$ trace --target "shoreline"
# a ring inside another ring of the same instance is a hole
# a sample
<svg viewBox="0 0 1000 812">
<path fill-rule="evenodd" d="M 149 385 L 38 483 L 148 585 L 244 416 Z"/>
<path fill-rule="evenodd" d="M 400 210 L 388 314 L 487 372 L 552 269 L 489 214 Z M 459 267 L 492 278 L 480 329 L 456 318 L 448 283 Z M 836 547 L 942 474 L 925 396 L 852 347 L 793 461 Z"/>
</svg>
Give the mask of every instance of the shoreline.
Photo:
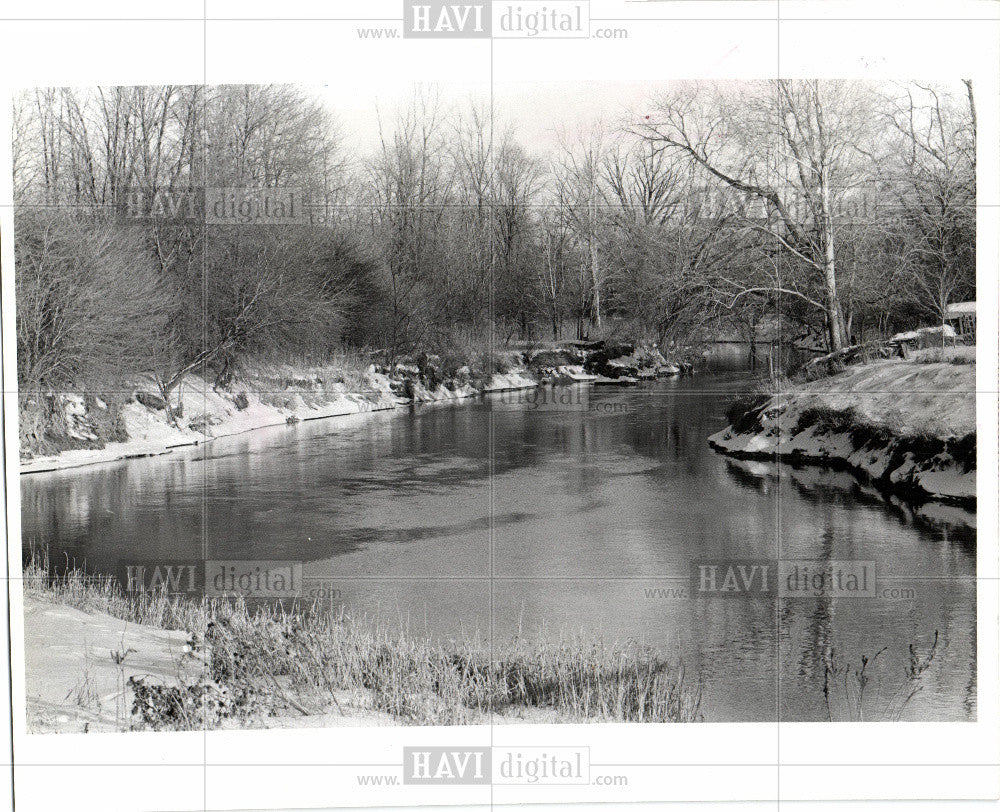
<svg viewBox="0 0 1000 812">
<path fill-rule="evenodd" d="M 630 640 L 618 644 L 587 637 L 555 643 L 517 637 L 492 645 L 477 634 L 455 641 L 392 633 L 379 619 L 355 619 L 326 611 L 294 610 L 217 598 L 197 598 L 155 590 L 127 593 L 111 578 L 89 576 L 77 569 L 54 575 L 46 558 L 36 557 L 24 568 L 23 593 L 25 640 L 46 640 L 46 646 L 26 646 L 25 680 L 28 732 L 49 733 L 404 725 L 453 725 L 606 722 L 702 722 L 700 683 L 660 651 Z"/>
<path fill-rule="evenodd" d="M 799 449 L 787 451 L 753 451 L 733 450 L 724 443 L 716 440 L 714 435 L 709 440 L 709 446 L 722 455 L 735 459 L 764 462 L 780 462 L 795 465 L 806 465 L 830 470 L 850 472 L 859 482 L 870 484 L 884 495 L 892 495 L 911 502 L 932 501 L 961 508 L 975 512 L 977 507 L 977 498 L 975 494 L 975 472 L 971 472 L 971 495 L 961 483 L 954 493 L 942 492 L 923 486 L 921 482 L 902 478 L 898 471 L 887 468 L 877 475 L 868 467 L 854 463 L 848 458 L 824 454 L 810 454 Z M 849 440 L 849 435 L 830 436 L 835 441 Z M 949 479 L 966 475 L 947 472 Z M 892 454 L 892 449 L 887 449 L 888 453 Z"/>
<path fill-rule="evenodd" d="M 129 437 L 126 441 L 105 443 L 103 448 L 64 450 L 56 454 L 36 456 L 20 460 L 19 473 L 23 475 L 47 473 L 103 464 L 170 454 L 175 449 L 209 444 L 215 440 L 262 429 L 308 421 L 389 411 L 420 404 L 465 400 L 487 394 L 532 389 L 540 384 L 523 369 L 514 369 L 504 373 L 497 373 L 479 389 L 468 384 L 450 388 L 442 384 L 432 391 L 417 382 L 411 387 L 412 397 L 399 397 L 392 388 L 393 379 L 381 373 L 366 373 L 364 390 L 353 391 L 336 384 L 324 387 L 322 379 L 306 380 L 314 386 L 289 387 L 280 391 L 255 393 L 246 388 L 223 392 L 217 391 L 196 376 L 189 376 L 188 392 L 179 394 L 180 411 L 193 416 L 178 421 L 177 427 L 169 425 L 164 410 L 151 408 L 133 399 L 122 410 Z"/>
<path fill-rule="evenodd" d="M 104 612 L 85 610 L 35 595 L 25 595 L 23 604 L 26 637 L 54 641 L 48 646 L 25 649 L 26 722 L 30 734 L 67 734 L 174 729 L 139 726 L 132 711 L 137 697 L 130 678 L 181 689 L 197 681 L 198 673 L 209 667 L 202 659 L 186 662 L 189 633 L 122 620 Z M 314 701 L 307 707 L 292 698 L 267 715 L 247 720 L 218 719 L 214 730 L 281 729 L 411 726 L 413 722 L 376 706 L 377 699 L 365 688 L 331 690 L 321 701 Z M 517 706 L 480 712 L 462 724 L 577 724 L 584 720 L 541 706 Z M 111 655 L 120 650 L 129 652 L 125 660 L 117 664 Z"/>
<path fill-rule="evenodd" d="M 975 365 L 897 361 L 881 361 L 848 369 L 819 381 L 799 385 L 786 393 L 761 398 L 756 404 L 745 404 L 741 414 L 729 414 L 731 425 L 707 438 L 711 449 L 737 459 L 805 464 L 846 471 L 883 492 L 911 501 L 934 501 L 976 510 Z M 919 406 L 899 397 L 908 393 L 899 387 L 904 384 L 913 394 L 920 394 Z"/>
</svg>

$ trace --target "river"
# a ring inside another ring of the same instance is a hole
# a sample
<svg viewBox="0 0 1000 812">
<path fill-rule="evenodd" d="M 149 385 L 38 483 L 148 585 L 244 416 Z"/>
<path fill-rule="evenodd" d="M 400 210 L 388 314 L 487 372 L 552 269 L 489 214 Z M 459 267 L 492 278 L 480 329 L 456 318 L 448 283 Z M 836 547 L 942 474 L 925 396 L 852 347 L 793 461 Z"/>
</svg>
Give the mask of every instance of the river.
<svg viewBox="0 0 1000 812">
<path fill-rule="evenodd" d="M 660 381 L 631 389 L 577 387 L 427 406 L 260 430 L 159 457 L 21 477 L 23 543 L 47 545 L 55 562 L 66 556 L 94 572 L 118 572 L 122 561 L 155 563 L 199 559 L 303 560 L 307 589 L 325 590 L 342 609 L 439 638 L 496 635 L 615 641 L 634 639 L 661 648 L 703 682 L 703 710 L 708 721 L 775 721 L 818 721 L 830 716 L 822 690 L 830 651 L 842 666 L 886 648 L 876 661 L 879 690 L 888 695 L 902 687 L 910 643 L 925 651 L 937 631 L 939 647 L 902 719 L 971 721 L 976 715 L 975 514 L 933 504 L 919 509 L 885 499 L 844 472 L 730 460 L 710 451 L 705 438 L 725 425 L 724 411 L 741 384 L 739 374 L 707 375 Z M 775 599 L 693 596 L 692 566 L 703 561 L 776 559 L 876 561 L 879 598 L 798 597 Z"/>
</svg>

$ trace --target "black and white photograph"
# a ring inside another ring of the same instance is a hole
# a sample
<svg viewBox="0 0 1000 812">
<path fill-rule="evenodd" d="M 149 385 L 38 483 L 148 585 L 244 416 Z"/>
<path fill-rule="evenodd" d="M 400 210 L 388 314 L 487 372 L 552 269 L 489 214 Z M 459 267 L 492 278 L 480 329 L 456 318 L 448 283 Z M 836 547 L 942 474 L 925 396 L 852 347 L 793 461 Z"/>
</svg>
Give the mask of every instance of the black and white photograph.
<svg viewBox="0 0 1000 812">
<path fill-rule="evenodd" d="M 80 791 L 82 809 L 247 809 L 247 802 L 210 790 L 210 758 L 243 768 L 290 746 L 347 772 L 353 795 L 251 794 L 259 807 L 564 803 L 539 785 L 574 785 L 593 802 L 909 797 L 870 774 L 854 790 L 784 789 L 786 760 L 811 768 L 836 747 L 841 768 L 886 762 L 920 772 L 910 755 L 925 746 L 927 766 L 991 766 L 996 744 L 997 81 L 963 63 L 902 73 L 905 59 L 755 74 L 722 66 L 646 72 L 500 69 L 502 47 L 639 49 L 642 14 L 653 28 L 680 3 L 642 1 L 601 14 L 599 2 L 407 3 L 382 18 L 346 2 L 338 36 L 372 58 L 458 47 L 488 58 L 448 72 L 410 62 L 301 73 L 255 67 L 191 80 L 189 71 L 122 71 L 82 83 L 69 71 L 12 77 L 8 90 L 10 200 L 4 202 L 4 402 L 13 786 L 20 758 L 92 766 L 165 747 L 199 778 L 168 800 L 122 791 L 111 802 Z M 722 765 L 777 769 L 744 794 L 688 785 L 675 796 L 655 767 L 709 766 L 712 741 L 729 741 Z M 914 798 L 983 797 L 979 778 L 956 796 L 943 780 L 913 787 Z M 950 760 L 936 729 L 968 744 Z M 198 8 L 209 66 L 212 19 Z M 448 783 L 488 795 L 448 796 Z M 610 746 L 631 738 L 647 755 Z"/>
</svg>

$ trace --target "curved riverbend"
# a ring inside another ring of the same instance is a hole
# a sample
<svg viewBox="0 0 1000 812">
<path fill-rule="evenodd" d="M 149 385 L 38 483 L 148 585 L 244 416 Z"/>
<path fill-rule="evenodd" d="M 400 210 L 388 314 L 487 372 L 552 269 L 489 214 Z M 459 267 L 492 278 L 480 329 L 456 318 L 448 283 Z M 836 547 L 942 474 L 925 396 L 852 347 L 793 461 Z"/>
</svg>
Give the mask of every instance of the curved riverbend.
<svg viewBox="0 0 1000 812">
<path fill-rule="evenodd" d="M 738 376 L 702 376 L 665 380 L 628 389 L 569 387 L 570 400 L 508 393 L 462 402 L 268 428 L 160 457 L 23 477 L 23 542 L 48 544 L 53 560 L 67 556 L 91 570 L 112 573 L 123 559 L 153 562 L 199 559 L 204 548 L 212 559 L 292 559 L 306 561 L 307 589 L 326 590 L 348 613 L 376 615 L 420 633 L 445 638 L 472 635 L 571 637 L 637 638 L 662 648 L 703 680 L 705 718 L 710 721 L 775 721 L 810 721 L 828 719 L 822 684 L 831 651 L 844 663 L 889 647 L 880 658 L 889 691 L 905 669 L 909 643 L 925 650 L 937 631 L 943 643 L 919 693 L 904 710 L 902 719 L 968 720 L 976 714 L 975 515 L 950 505 L 911 506 L 886 500 L 845 472 L 728 459 L 711 451 L 706 438 L 726 427 L 725 410 L 743 384 Z M 693 596 L 691 568 L 704 560 L 767 559 L 876 560 L 882 598 L 797 598 L 775 601 Z"/>
</svg>

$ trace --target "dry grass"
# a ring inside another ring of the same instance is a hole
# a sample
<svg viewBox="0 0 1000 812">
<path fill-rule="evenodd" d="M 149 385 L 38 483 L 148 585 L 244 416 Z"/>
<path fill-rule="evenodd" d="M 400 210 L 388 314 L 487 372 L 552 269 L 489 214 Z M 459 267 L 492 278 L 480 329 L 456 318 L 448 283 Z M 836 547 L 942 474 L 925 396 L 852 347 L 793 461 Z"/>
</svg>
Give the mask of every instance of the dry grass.
<svg viewBox="0 0 1000 812">
<path fill-rule="evenodd" d="M 61 574 L 57 574 L 46 553 L 33 550 L 22 574 L 25 595 L 36 595 L 51 602 L 68 605 L 89 612 L 101 612 L 122 620 L 169 630 L 190 630 L 196 627 L 202 615 L 201 609 L 197 603 L 177 597 L 170 597 L 163 593 L 130 594 L 125 592 L 113 577 L 88 574 L 68 564 Z"/>
<path fill-rule="evenodd" d="M 363 392 L 371 388 L 367 378 L 367 371 L 372 362 L 371 353 L 361 350 L 335 350 L 322 354 L 273 354 L 257 357 L 243 364 L 241 378 L 255 389 L 321 391 L 330 384 L 341 384 L 349 391 Z"/>
<path fill-rule="evenodd" d="M 924 349 L 913 353 L 913 362 L 921 364 L 946 363 L 956 365 L 974 365 L 976 361 L 976 346 L 958 346 L 942 349 Z"/>
<path fill-rule="evenodd" d="M 923 674 L 934 662 L 938 652 L 939 632 L 935 631 L 930 645 L 923 654 L 913 642 L 908 647 L 908 662 L 902 676 L 892 677 L 886 673 L 885 658 L 880 657 L 889 649 L 883 648 L 871 656 L 861 655 L 856 664 L 840 662 L 833 648 L 826 653 L 823 692 L 829 721 L 869 722 L 897 722 L 912 699 L 923 690 Z"/>
<path fill-rule="evenodd" d="M 314 607 L 289 609 L 271 603 L 250 607 L 241 600 L 169 597 L 161 593 L 126 594 L 113 579 L 89 576 L 74 568 L 57 576 L 44 556 L 34 555 L 25 570 L 24 590 L 45 599 L 139 623 L 188 632 L 191 656 L 206 663 L 204 679 L 177 688 L 135 683 L 132 727 L 160 729 L 192 729 L 293 711 L 307 715 L 326 711 L 345 691 L 371 709 L 381 711 L 406 724 L 467 724 L 488 722 L 491 714 L 530 708 L 546 709 L 559 721 L 680 722 L 701 721 L 701 691 L 680 666 L 670 663 L 659 651 L 635 642 L 608 645 L 599 640 L 566 639 L 556 643 L 530 642 L 520 637 L 499 643 L 476 636 L 460 641 L 439 642 L 369 619 L 355 620 Z"/>
</svg>

